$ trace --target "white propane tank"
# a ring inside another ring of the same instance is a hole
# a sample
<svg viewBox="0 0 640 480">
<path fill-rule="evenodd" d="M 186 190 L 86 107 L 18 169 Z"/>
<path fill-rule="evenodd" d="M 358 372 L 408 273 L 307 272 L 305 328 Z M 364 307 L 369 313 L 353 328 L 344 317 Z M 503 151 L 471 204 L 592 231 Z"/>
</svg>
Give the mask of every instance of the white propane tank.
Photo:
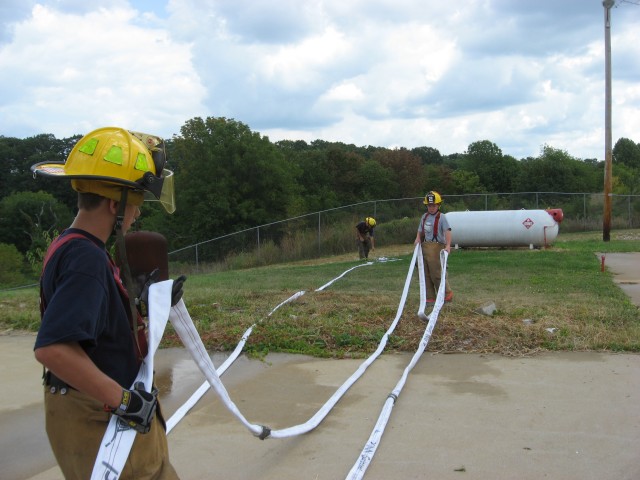
<svg viewBox="0 0 640 480">
<path fill-rule="evenodd" d="M 535 210 L 478 211 L 450 212 L 445 215 L 452 229 L 452 247 L 517 247 L 528 246 L 532 249 L 536 247 L 545 247 L 552 244 L 558 234 L 559 224 L 564 216 L 561 209 Z"/>
</svg>

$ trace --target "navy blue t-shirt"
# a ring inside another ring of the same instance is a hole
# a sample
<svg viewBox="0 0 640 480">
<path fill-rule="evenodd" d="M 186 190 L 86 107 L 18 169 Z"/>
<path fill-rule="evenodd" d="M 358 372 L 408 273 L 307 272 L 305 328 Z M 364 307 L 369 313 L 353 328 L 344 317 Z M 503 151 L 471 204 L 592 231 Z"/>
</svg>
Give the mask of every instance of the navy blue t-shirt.
<svg viewBox="0 0 640 480">
<path fill-rule="evenodd" d="M 69 228 L 61 234 L 79 233 L 87 238 L 75 238 L 60 246 L 50 259 L 43 273 L 41 287 L 46 307 L 34 348 L 65 342 L 78 342 L 98 368 L 125 388 L 130 388 L 138 372 L 136 349 L 125 304 L 115 280 L 103 242 L 87 232 Z"/>
<path fill-rule="evenodd" d="M 365 221 L 361 221 L 356 225 L 356 229 L 358 230 L 360 234 L 364 236 L 365 234 L 369 233 L 372 238 L 374 235 L 374 228 L 369 226 Z"/>
</svg>

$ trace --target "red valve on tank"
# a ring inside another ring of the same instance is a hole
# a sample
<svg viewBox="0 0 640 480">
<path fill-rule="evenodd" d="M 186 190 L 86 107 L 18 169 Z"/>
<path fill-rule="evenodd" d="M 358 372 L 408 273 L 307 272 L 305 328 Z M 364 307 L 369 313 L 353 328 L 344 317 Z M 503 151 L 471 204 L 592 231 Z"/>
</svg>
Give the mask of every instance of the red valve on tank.
<svg viewBox="0 0 640 480">
<path fill-rule="evenodd" d="M 547 209 L 546 212 L 554 218 L 554 219 L 557 223 L 561 223 L 563 219 L 563 213 L 562 209 Z"/>
</svg>

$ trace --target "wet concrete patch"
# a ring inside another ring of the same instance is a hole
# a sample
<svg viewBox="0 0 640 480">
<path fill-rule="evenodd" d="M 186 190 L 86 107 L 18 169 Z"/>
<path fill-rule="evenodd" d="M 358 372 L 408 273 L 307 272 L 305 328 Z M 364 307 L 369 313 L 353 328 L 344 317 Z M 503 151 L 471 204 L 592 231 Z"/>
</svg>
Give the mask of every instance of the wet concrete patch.
<svg viewBox="0 0 640 480">
<path fill-rule="evenodd" d="M 461 465 L 469 478 L 518 479 L 560 478 L 565 479 L 640 478 L 640 460 L 632 446 L 640 443 L 640 431 L 635 418 L 640 397 L 640 355 L 614 355 L 594 353 L 545 354 L 530 358 L 508 358 L 491 355 L 439 355 L 426 353 L 414 368 L 395 404 L 384 435 L 365 478 L 431 478 L 459 480 Z M 379 357 L 314 431 L 294 438 L 259 440 L 229 413 L 215 394 L 209 391 L 168 437 L 172 461 L 183 479 L 274 479 L 313 478 L 318 480 L 344 478 L 357 459 L 377 421 L 381 408 L 412 357 L 406 353 Z M 327 360 L 291 355 L 268 355 L 264 362 L 240 357 L 222 378 L 231 396 L 250 421 L 288 427 L 306 420 L 361 364 L 361 360 Z M 7 479 L 57 480 L 61 477 L 53 462 L 44 432 L 43 416 L 32 402 L 16 410 L 2 409 L 0 401 L 0 448 L 20 438 L 30 441 L 27 448 L 0 449 L 0 460 Z M 157 373 L 168 415 L 202 383 L 203 377 L 182 349 L 160 350 L 157 359 Z M 27 339 L 16 355 L 17 341 L 0 337 L 0 355 L 8 354 L 15 389 L 33 390 L 35 368 L 23 360 L 33 357 Z M 227 356 L 215 354 L 214 363 L 220 365 Z"/>
</svg>

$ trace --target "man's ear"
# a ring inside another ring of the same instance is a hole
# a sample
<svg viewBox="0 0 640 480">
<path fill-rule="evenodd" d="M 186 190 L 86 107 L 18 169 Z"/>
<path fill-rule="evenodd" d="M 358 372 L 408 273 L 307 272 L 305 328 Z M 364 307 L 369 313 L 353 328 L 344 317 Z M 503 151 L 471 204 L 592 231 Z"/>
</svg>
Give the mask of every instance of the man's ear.
<svg viewBox="0 0 640 480">
<path fill-rule="evenodd" d="M 117 215 L 119 202 L 115 200 L 111 199 L 108 199 L 109 205 L 109 209 L 110 213 L 115 214 Z"/>
</svg>

